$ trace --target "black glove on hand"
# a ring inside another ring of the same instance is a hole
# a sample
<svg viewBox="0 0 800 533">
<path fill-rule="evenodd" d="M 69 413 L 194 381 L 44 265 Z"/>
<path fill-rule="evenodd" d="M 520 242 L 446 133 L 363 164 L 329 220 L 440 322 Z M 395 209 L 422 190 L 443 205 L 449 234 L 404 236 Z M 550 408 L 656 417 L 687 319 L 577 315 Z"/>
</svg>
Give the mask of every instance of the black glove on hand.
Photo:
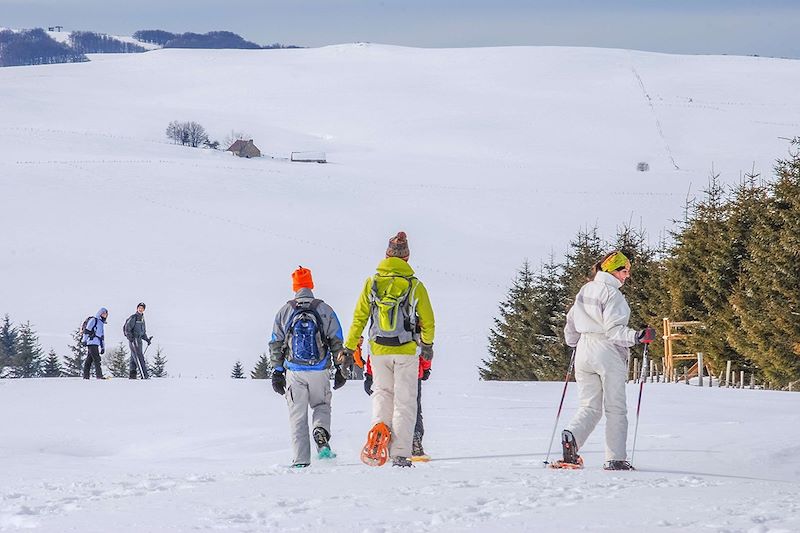
<svg viewBox="0 0 800 533">
<path fill-rule="evenodd" d="M 146 337 L 145 338 L 144 340 L 147 342 L 148 346 L 150 345 L 152 340 L 153 336 L 148 337 L 150 338 Z"/>
<path fill-rule="evenodd" d="M 346 347 L 342 347 L 342 349 L 337 354 L 335 362 L 341 367 L 348 367 L 354 364 L 354 351 Z"/>
<path fill-rule="evenodd" d="M 373 391 L 372 389 L 373 381 L 373 377 L 370 373 L 365 375 L 364 384 L 364 389 L 367 395 L 372 395 Z"/>
<path fill-rule="evenodd" d="M 102 355 L 105 353 L 105 348 L 103 347 L 101 348 L 99 353 Z"/>
<path fill-rule="evenodd" d="M 285 394 L 286 383 L 285 372 L 283 371 L 274 370 L 272 376 L 272 384 L 273 390 L 277 393 L 281 395 Z"/>
<path fill-rule="evenodd" d="M 423 342 L 421 345 L 421 357 L 427 361 L 432 361 L 434 355 L 433 350 L 433 344 L 427 344 Z"/>
<path fill-rule="evenodd" d="M 656 332 L 654 328 L 647 327 L 639 332 L 637 335 L 637 342 L 643 344 L 649 344 L 656 339 Z"/>
<path fill-rule="evenodd" d="M 334 377 L 334 382 L 333 389 L 336 390 L 342 387 L 346 384 L 347 379 L 344 373 L 345 372 L 341 366 L 337 366 L 336 371 Z"/>
<path fill-rule="evenodd" d="M 427 381 L 429 378 L 431 373 L 431 369 L 427 369 L 423 371 L 423 374 L 421 378 L 423 381 Z"/>
</svg>

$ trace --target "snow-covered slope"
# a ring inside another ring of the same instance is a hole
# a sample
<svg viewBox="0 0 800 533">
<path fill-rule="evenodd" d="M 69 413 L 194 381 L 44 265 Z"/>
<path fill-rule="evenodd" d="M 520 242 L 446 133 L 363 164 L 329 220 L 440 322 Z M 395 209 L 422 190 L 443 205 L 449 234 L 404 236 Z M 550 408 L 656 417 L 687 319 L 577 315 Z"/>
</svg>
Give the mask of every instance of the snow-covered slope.
<svg viewBox="0 0 800 533">
<path fill-rule="evenodd" d="M 143 54 L 94 56 L 91 63 L 0 70 L 0 225 L 3 229 L 3 252 L 0 256 L 0 311 L 36 325 L 45 346 L 64 352 L 69 333 L 102 304 L 110 309 L 109 345 L 119 342 L 121 323 L 141 299 L 147 303 L 148 327 L 165 351 L 173 375 L 225 376 L 237 358 L 250 367 L 264 349 L 275 311 L 291 296 L 289 274 L 299 263 L 314 270 L 318 296 L 334 305 L 347 328 L 358 290 L 383 255 L 388 238 L 401 228 L 409 234 L 413 266 L 428 286 L 437 312 L 437 366 L 449 375 L 474 380 L 495 308 L 524 257 L 536 262 L 562 253 L 579 227 L 598 223 L 606 234 L 625 221 L 647 226 L 653 240 L 680 214 L 687 192 L 701 189 L 712 166 L 731 182 L 753 167 L 767 174 L 800 128 L 800 61 L 755 58 L 665 55 L 614 50 L 559 48 L 417 49 L 362 44 L 298 50 L 160 50 Z M 178 147 L 167 143 L 163 132 L 171 120 L 197 120 L 219 141 L 232 130 L 249 132 L 262 151 L 278 159 L 240 160 L 227 153 Z M 293 164 L 283 159 L 296 150 L 327 151 L 328 165 Z M 650 163 L 650 172 L 635 171 L 641 161 Z"/>
<path fill-rule="evenodd" d="M 599 469 L 603 459 L 603 429 L 600 425 L 582 451 L 588 467 L 582 471 L 553 471 L 542 468 L 561 386 L 556 383 L 476 383 L 467 387 L 436 372 L 424 386 L 425 446 L 435 460 L 410 470 L 365 467 L 357 460 L 369 423 L 369 401 L 358 382 L 334 392 L 332 444 L 339 458 L 299 472 L 285 468 L 290 459 L 285 401 L 272 392 L 268 382 L 251 380 L 120 380 L 83 382 L 77 379 L 0 380 L 0 405 L 9 406 L 2 414 L 0 506 L 0 531 L 84 532 L 267 531 L 538 531 L 612 531 L 616 532 L 691 531 L 770 533 L 800 531 L 800 462 L 797 451 L 796 397 L 793 393 L 699 388 L 672 384 L 646 385 L 636 456 L 639 472 L 611 473 Z M 578 401 L 570 388 L 562 421 L 571 416 Z M 629 411 L 634 411 L 637 386 L 629 385 Z"/>
<path fill-rule="evenodd" d="M 153 50 L 160 49 L 161 46 L 151 43 L 142 42 L 130 36 L 126 36 L 110 35 L 114 38 L 123 42 L 126 42 L 140 46 L 148 50 Z M 47 34 L 56 41 L 68 44 L 71 31 L 47 31 Z"/>
</svg>

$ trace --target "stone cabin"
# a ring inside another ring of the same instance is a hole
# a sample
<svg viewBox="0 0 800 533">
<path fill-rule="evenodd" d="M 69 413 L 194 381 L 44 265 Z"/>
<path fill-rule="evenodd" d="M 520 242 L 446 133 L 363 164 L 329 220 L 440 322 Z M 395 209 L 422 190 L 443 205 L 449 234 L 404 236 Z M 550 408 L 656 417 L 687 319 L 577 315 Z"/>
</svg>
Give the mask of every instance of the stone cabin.
<svg viewBox="0 0 800 533">
<path fill-rule="evenodd" d="M 250 158 L 255 157 L 261 157 L 261 152 L 254 144 L 252 139 L 248 140 L 236 140 L 227 150 L 240 157 Z"/>
</svg>

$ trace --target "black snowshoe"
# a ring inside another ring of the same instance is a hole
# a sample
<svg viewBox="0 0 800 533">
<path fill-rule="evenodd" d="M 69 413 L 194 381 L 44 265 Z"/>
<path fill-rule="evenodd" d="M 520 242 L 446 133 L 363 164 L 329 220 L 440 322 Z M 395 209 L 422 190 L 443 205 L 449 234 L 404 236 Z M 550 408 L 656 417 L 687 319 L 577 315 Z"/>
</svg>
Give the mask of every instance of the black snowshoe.
<svg viewBox="0 0 800 533">
<path fill-rule="evenodd" d="M 583 469 L 583 461 L 578 452 L 578 447 L 573 434 L 568 430 L 562 430 L 562 441 L 563 459 L 550 464 L 550 468 L 561 469 Z"/>
</svg>

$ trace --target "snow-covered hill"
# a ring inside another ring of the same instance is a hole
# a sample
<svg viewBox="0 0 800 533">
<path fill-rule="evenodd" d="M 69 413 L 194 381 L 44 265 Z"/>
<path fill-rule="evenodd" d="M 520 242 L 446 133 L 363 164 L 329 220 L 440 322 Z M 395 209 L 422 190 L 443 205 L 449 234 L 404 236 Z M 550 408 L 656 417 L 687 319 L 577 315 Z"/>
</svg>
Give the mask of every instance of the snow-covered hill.
<svg viewBox="0 0 800 533">
<path fill-rule="evenodd" d="M 314 270 L 318 296 L 334 305 L 347 328 L 358 289 L 383 255 L 388 238 L 401 228 L 409 234 L 413 265 L 429 287 L 437 315 L 437 363 L 442 372 L 474 381 L 496 307 L 522 259 L 545 260 L 551 252 L 560 255 L 578 228 L 597 223 L 606 234 L 628 220 L 648 228 L 653 241 L 680 216 L 687 193 L 701 190 L 712 166 L 731 182 L 753 167 L 767 174 L 800 128 L 800 61 L 757 58 L 665 55 L 617 50 L 561 48 L 419 49 L 359 44 L 300 50 L 159 50 L 143 54 L 93 56 L 90 63 L 0 70 L 0 225 L 3 229 L 3 252 L 0 256 L 0 311 L 35 324 L 45 345 L 64 353 L 69 333 L 101 305 L 110 308 L 109 346 L 121 340 L 121 323 L 139 301 L 147 302 L 148 327 L 165 351 L 172 375 L 226 376 L 237 358 L 250 367 L 264 350 L 275 311 L 291 296 L 289 274 L 299 263 Z M 169 145 L 163 132 L 171 120 L 197 120 L 219 141 L 232 130 L 249 132 L 268 158 L 242 161 L 225 153 Z M 293 164 L 281 158 L 298 149 L 327 151 L 330 165 Z M 638 162 L 649 162 L 650 172 L 636 172 Z"/>
<path fill-rule="evenodd" d="M 599 426 L 582 451 L 588 467 L 582 471 L 553 471 L 542 468 L 561 387 L 556 383 L 474 383 L 468 387 L 436 371 L 424 387 L 425 445 L 434 460 L 410 470 L 364 467 L 357 458 L 369 425 L 369 401 L 358 382 L 334 392 L 332 444 L 339 458 L 299 471 L 286 468 L 290 458 L 286 404 L 264 380 L 217 380 L 83 381 L 78 379 L 0 380 L 0 405 L 13 407 L 2 412 L 0 531 L 82 532 L 289 531 L 452 531 L 612 531 L 616 532 L 691 531 L 770 533 L 800 531 L 800 460 L 797 453 L 796 395 L 789 393 L 699 388 L 676 384 L 646 384 L 636 457 L 639 472 L 603 472 L 603 428 Z M 569 391 L 563 421 L 572 415 L 577 403 L 574 386 Z M 629 411 L 634 412 L 637 386 L 629 385 Z"/>
</svg>

